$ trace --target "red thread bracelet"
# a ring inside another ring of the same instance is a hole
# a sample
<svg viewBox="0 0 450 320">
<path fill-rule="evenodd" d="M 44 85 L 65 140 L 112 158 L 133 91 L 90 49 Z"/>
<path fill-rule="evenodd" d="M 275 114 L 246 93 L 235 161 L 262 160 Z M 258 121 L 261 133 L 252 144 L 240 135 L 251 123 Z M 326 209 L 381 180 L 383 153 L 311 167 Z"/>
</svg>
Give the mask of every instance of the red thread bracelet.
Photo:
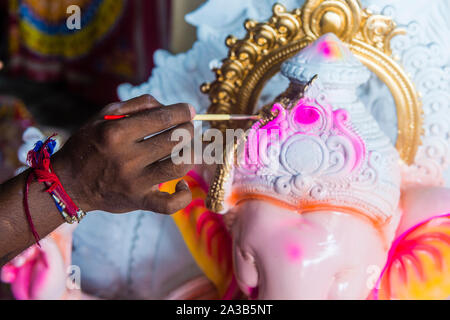
<svg viewBox="0 0 450 320">
<path fill-rule="evenodd" d="M 52 195 L 58 209 L 66 220 L 67 222 L 72 223 L 75 221 L 79 221 L 83 218 L 85 214 L 82 210 L 78 208 L 64 189 L 58 177 L 54 172 L 51 163 L 50 158 L 56 143 L 52 138 L 56 135 L 54 134 L 47 139 L 44 143 L 40 142 L 37 143 L 34 149 L 29 151 L 27 157 L 27 161 L 31 168 L 32 169 L 27 179 L 24 195 L 24 206 L 26 215 L 33 235 L 38 245 L 40 238 L 36 230 L 32 220 L 28 203 L 29 188 L 34 179 L 48 186 L 46 192 Z"/>
</svg>

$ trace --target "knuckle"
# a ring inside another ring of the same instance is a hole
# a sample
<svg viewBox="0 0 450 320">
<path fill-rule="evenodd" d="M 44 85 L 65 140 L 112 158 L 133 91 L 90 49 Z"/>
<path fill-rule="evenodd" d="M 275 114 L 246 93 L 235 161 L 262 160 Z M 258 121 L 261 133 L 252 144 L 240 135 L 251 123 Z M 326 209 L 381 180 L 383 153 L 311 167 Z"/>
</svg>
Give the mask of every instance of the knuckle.
<svg viewBox="0 0 450 320">
<path fill-rule="evenodd" d="M 119 108 L 124 104 L 121 102 L 113 102 L 115 103 L 111 103 L 108 105 L 103 109 L 103 113 L 107 114 L 121 109 Z"/>
<path fill-rule="evenodd" d="M 174 117 L 172 112 L 169 110 L 160 109 L 158 119 L 161 123 L 162 125 L 166 127 L 171 125 L 173 122 Z"/>
<path fill-rule="evenodd" d="M 100 137 L 103 143 L 109 146 L 113 146 L 119 144 L 120 144 L 122 135 L 121 130 L 121 126 L 119 122 L 115 123 L 111 122 L 105 122 L 102 127 L 100 133 Z"/>
<path fill-rule="evenodd" d="M 150 105 L 154 104 L 156 101 L 156 100 L 152 95 L 148 94 L 145 94 L 140 97 L 140 98 L 143 104 Z"/>
</svg>

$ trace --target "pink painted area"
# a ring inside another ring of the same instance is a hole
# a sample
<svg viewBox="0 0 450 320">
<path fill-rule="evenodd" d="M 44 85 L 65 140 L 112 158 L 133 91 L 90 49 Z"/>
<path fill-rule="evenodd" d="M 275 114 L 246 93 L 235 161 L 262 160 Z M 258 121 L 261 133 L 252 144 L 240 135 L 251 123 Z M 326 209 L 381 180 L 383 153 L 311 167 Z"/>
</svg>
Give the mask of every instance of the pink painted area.
<svg viewBox="0 0 450 320">
<path fill-rule="evenodd" d="M 259 288 L 257 287 L 250 287 L 248 288 L 249 294 L 249 296 L 251 300 L 256 300 L 258 298 Z"/>
<path fill-rule="evenodd" d="M 189 215 L 191 214 L 193 209 L 200 206 L 204 206 L 204 200 L 202 199 L 195 199 L 191 201 L 191 202 L 183 211 L 184 214 Z"/>
<path fill-rule="evenodd" d="M 193 170 L 189 171 L 186 175 L 194 179 L 199 185 L 204 192 L 208 192 L 209 188 L 209 187 L 202 177 L 196 172 Z"/>
<path fill-rule="evenodd" d="M 286 247 L 286 252 L 288 257 L 291 262 L 296 262 L 300 260 L 301 256 L 301 249 L 298 244 L 294 243 L 289 243 Z"/>
<path fill-rule="evenodd" d="M 264 156 L 268 146 L 272 142 L 276 143 L 283 140 L 285 137 L 285 133 L 288 126 L 286 121 L 287 112 L 281 104 L 274 104 L 272 108 L 272 113 L 277 115 L 274 119 L 262 127 L 260 122 L 255 123 L 252 127 L 247 138 L 247 142 L 245 146 L 245 154 L 244 163 L 240 164 L 245 168 L 251 168 L 254 166 L 259 166 L 264 165 Z"/>
<path fill-rule="evenodd" d="M 341 50 L 338 45 L 334 40 L 333 38 L 329 38 L 325 36 L 322 41 L 317 43 L 317 49 L 318 53 L 327 59 L 332 60 L 340 60 L 344 58 L 344 56 Z"/>
<path fill-rule="evenodd" d="M 407 281 L 406 272 L 406 267 L 404 263 L 405 256 L 413 265 L 420 278 L 424 277 L 421 263 L 414 252 L 420 250 L 428 252 L 433 257 L 439 268 L 442 268 L 442 257 L 440 252 L 430 245 L 427 245 L 425 240 L 430 239 L 439 240 L 450 245 L 450 236 L 443 233 L 436 233 L 424 234 L 417 237 L 408 238 L 414 231 L 432 221 L 433 220 L 443 218 L 450 218 L 450 212 L 442 215 L 437 215 L 419 223 L 410 228 L 397 237 L 393 243 L 389 252 L 387 261 L 384 267 L 373 291 L 373 298 L 378 301 L 379 297 L 379 291 L 383 277 L 389 277 L 390 269 L 397 260 L 401 266 L 400 270 L 402 279 L 405 283 Z"/>
<path fill-rule="evenodd" d="M 314 107 L 310 106 L 305 106 L 302 108 L 298 109 L 296 113 L 294 115 L 294 119 L 297 123 L 302 124 L 311 124 L 316 122 L 320 118 L 320 114 L 319 113 Z"/>
<path fill-rule="evenodd" d="M 229 286 L 228 287 L 225 293 L 221 299 L 224 300 L 229 300 L 236 299 L 240 291 L 238 286 L 237 283 L 235 276 L 233 275 Z"/>
<path fill-rule="evenodd" d="M 261 168 L 270 166 L 270 160 L 268 160 L 268 151 L 271 146 L 282 146 L 292 135 L 307 135 L 319 137 L 325 136 L 329 137 L 334 136 L 341 138 L 349 142 L 352 147 L 348 151 L 346 155 L 346 169 L 350 172 L 359 168 L 362 164 L 366 155 L 366 148 L 363 139 L 353 130 L 349 115 L 347 111 L 343 109 L 333 110 L 332 106 L 325 103 L 320 103 L 312 97 L 305 96 L 290 110 L 285 109 L 282 105 L 277 103 L 272 106 L 272 113 L 278 114 L 273 120 L 261 127 L 259 122 L 253 125 L 248 136 L 245 148 L 245 156 L 244 163 L 240 163 L 241 168 L 254 172 Z"/>
<path fill-rule="evenodd" d="M 2 268 L 1 275 L 1 279 L 3 282 L 11 284 L 11 289 L 15 298 L 19 300 L 29 300 L 34 298 L 39 290 L 41 289 L 49 275 L 49 270 L 47 258 L 45 252 L 36 245 L 32 246 Z"/>
</svg>

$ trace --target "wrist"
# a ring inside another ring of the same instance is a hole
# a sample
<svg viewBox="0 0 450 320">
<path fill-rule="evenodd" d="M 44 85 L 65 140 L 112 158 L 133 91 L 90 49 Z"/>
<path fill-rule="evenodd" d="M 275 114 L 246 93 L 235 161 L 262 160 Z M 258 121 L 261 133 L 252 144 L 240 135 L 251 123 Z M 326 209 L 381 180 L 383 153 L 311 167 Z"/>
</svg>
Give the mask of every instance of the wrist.
<svg viewBox="0 0 450 320">
<path fill-rule="evenodd" d="M 73 159 L 69 158 L 66 158 L 62 152 L 57 152 L 51 159 L 52 164 L 54 172 L 58 177 L 63 187 L 67 193 L 73 201 L 78 207 L 86 212 L 95 210 L 89 203 L 87 193 L 84 189 L 82 182 L 77 179 L 76 173 L 73 169 L 72 164 Z"/>
</svg>

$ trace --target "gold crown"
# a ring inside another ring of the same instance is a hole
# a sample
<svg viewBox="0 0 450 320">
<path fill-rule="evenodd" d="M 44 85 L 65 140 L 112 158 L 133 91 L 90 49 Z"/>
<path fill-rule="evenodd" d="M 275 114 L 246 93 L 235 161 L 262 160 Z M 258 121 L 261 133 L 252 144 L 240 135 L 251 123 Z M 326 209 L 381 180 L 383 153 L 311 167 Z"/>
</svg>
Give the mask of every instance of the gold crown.
<svg viewBox="0 0 450 320">
<path fill-rule="evenodd" d="M 405 163 L 412 164 L 423 134 L 422 125 L 422 109 L 418 94 L 413 83 L 403 68 L 392 55 L 390 40 L 395 36 L 406 32 L 396 27 L 395 22 L 389 17 L 371 13 L 368 9 L 362 9 L 359 0 L 307 0 L 303 7 L 289 12 L 280 3 L 273 6 L 273 15 L 268 21 L 259 23 L 252 20 L 246 21 L 244 25 L 247 31 L 246 36 L 240 40 L 230 35 L 226 41 L 229 51 L 228 57 L 224 60 L 220 69 L 215 69 L 216 79 L 212 84 L 203 84 L 201 90 L 209 95 L 211 103 L 209 113 L 219 113 L 250 114 L 254 112 L 260 94 L 266 82 L 279 71 L 282 63 L 293 56 L 322 35 L 331 32 L 338 36 L 350 49 L 356 57 L 384 82 L 389 88 L 396 104 L 398 124 L 397 150 Z M 223 187 L 228 178 L 232 164 L 226 162 L 217 168 L 215 180 L 211 186 L 207 202 L 212 211 L 221 211 L 223 196 Z M 225 129 L 224 123 L 212 123 L 218 129 Z M 238 126 L 234 122 L 225 126 Z"/>
</svg>

